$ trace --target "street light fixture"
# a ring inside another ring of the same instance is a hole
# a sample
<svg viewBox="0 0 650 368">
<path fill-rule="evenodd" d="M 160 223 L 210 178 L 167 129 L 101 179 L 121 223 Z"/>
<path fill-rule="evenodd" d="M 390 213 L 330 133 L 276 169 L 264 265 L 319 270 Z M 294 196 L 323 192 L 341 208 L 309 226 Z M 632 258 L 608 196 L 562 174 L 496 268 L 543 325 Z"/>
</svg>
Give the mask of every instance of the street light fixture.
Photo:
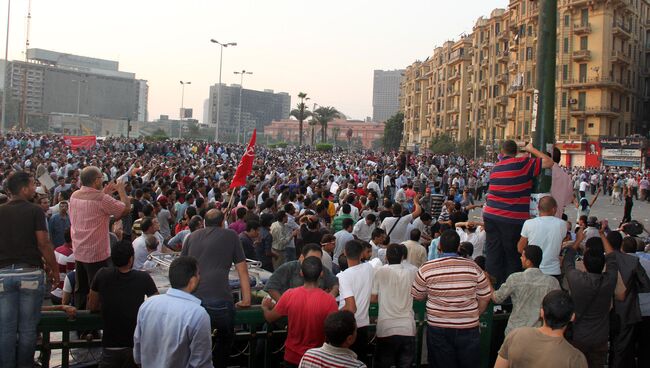
<svg viewBox="0 0 650 368">
<path fill-rule="evenodd" d="M 180 117 L 179 122 L 179 139 L 181 139 L 182 135 L 182 122 L 184 118 L 184 91 L 185 85 L 190 85 L 192 81 L 187 81 L 185 82 L 181 80 L 180 83 L 182 86 L 181 108 L 180 110 L 179 117 Z"/>
<path fill-rule="evenodd" d="M 77 83 L 78 85 L 77 101 L 76 114 L 79 115 L 80 113 L 80 97 L 81 87 L 81 83 L 86 83 L 86 80 L 74 80 L 73 78 L 72 83 Z"/>
<path fill-rule="evenodd" d="M 216 111 L 217 119 L 216 117 L 215 138 L 215 142 L 219 142 L 219 134 L 220 116 L 219 114 L 220 106 L 221 84 L 223 52 L 223 49 L 230 46 L 237 46 L 237 42 L 222 43 L 214 39 L 211 39 L 210 42 L 216 44 L 220 46 L 220 53 L 219 76 L 219 82 L 217 90 L 217 104 Z"/>
<path fill-rule="evenodd" d="M 2 113 L 0 123 L 0 134 L 3 134 L 5 132 L 6 120 L 6 113 L 7 91 L 7 85 L 6 80 L 3 87 L 2 100 Z M 10 22 L 11 0 L 8 0 L 7 21 L 7 27 L 5 47 L 5 68 L 9 67 L 8 66 L 8 54 L 9 38 Z"/>
<path fill-rule="evenodd" d="M 238 122 L 237 131 L 237 144 L 240 144 L 241 121 L 242 103 L 242 99 L 243 79 L 244 75 L 249 74 L 247 75 L 251 75 L 254 73 L 243 70 L 240 72 L 235 71 L 234 74 L 239 75 L 240 75 L 240 83 L 239 104 Z"/>
</svg>

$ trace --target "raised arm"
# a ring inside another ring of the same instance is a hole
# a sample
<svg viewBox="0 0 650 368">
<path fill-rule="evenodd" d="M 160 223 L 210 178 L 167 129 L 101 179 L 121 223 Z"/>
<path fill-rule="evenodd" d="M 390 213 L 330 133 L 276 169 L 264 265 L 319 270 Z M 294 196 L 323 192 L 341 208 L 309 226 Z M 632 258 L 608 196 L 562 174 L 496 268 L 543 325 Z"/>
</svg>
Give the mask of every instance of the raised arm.
<svg viewBox="0 0 650 368">
<path fill-rule="evenodd" d="M 529 143 L 529 144 L 525 146 L 524 150 L 530 153 L 534 156 L 542 159 L 542 168 L 551 168 L 553 165 L 553 160 L 548 156 L 534 147 L 532 143 Z"/>
</svg>

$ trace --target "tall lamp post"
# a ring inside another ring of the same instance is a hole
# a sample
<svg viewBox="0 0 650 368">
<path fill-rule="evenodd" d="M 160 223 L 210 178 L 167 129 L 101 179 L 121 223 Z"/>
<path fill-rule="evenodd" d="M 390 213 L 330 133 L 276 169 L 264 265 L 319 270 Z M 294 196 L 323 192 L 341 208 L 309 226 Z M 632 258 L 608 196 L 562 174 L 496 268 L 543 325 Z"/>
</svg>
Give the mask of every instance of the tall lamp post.
<svg viewBox="0 0 650 368">
<path fill-rule="evenodd" d="M 181 108 L 179 114 L 179 139 L 183 138 L 182 137 L 182 122 L 184 119 L 184 91 L 185 85 L 190 85 L 192 81 L 182 81 L 181 79 L 180 83 L 182 87 L 181 106 Z"/>
<path fill-rule="evenodd" d="M 240 144 L 241 123 L 242 103 L 242 99 L 243 81 L 244 75 L 251 75 L 254 73 L 244 70 L 240 72 L 235 71 L 234 74 L 239 75 L 240 75 L 240 81 L 239 102 L 238 124 L 237 129 L 237 144 Z"/>
<path fill-rule="evenodd" d="M 79 115 L 80 113 L 80 101 L 81 85 L 82 83 L 86 83 L 86 80 L 74 80 L 73 78 L 72 83 L 76 83 L 78 84 L 77 99 L 76 114 Z"/>
<path fill-rule="evenodd" d="M 5 132 L 6 120 L 7 84 L 6 77 L 2 79 L 4 80 L 2 99 L 2 112 L 0 124 L 0 134 L 3 134 Z M 8 66 L 8 52 L 9 40 L 10 20 L 11 0 L 8 0 L 7 21 L 7 26 L 5 48 L 5 68 L 9 67 Z M 6 68 L 5 70 L 5 76 L 6 74 Z"/>
<path fill-rule="evenodd" d="M 215 142 L 219 142 L 219 134 L 220 116 L 219 112 L 220 108 L 221 82 L 222 70 L 223 50 L 225 47 L 232 46 L 237 46 L 237 42 L 222 43 L 214 39 L 211 39 L 210 42 L 216 44 L 220 46 L 220 52 L 219 75 L 219 80 L 217 90 L 217 96 L 216 113 L 217 117 L 216 119 L 215 138 Z"/>
</svg>

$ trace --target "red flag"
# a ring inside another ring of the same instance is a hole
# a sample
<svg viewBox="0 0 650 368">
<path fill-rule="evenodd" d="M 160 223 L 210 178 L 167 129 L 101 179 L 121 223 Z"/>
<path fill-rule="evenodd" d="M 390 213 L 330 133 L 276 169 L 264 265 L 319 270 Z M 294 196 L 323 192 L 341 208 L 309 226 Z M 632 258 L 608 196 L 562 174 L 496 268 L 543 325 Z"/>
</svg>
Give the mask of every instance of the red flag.
<svg viewBox="0 0 650 368">
<path fill-rule="evenodd" d="M 246 184 L 246 180 L 247 176 L 251 173 L 255 154 L 256 130 L 254 128 L 253 133 L 245 152 L 238 166 L 234 177 L 230 185 L 230 189 L 242 186 Z"/>
<path fill-rule="evenodd" d="M 96 144 L 96 136 L 64 136 L 64 141 L 66 145 L 70 146 L 73 150 L 84 149 L 92 149 Z"/>
</svg>

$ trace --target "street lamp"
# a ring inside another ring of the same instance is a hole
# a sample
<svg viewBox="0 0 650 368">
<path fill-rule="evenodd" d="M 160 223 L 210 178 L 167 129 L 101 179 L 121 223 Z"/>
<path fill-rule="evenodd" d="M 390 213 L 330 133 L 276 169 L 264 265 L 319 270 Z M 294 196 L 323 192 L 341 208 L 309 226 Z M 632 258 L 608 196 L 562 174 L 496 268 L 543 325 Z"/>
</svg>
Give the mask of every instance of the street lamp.
<svg viewBox="0 0 650 368">
<path fill-rule="evenodd" d="M 77 101 L 76 114 L 79 115 L 80 113 L 80 97 L 81 87 L 81 83 L 86 83 L 86 80 L 74 80 L 73 78 L 72 83 L 77 83 L 78 85 Z"/>
<path fill-rule="evenodd" d="M 0 134 L 5 133 L 6 117 L 7 88 L 8 83 L 4 80 L 2 99 L 2 112 L 0 124 Z M 10 20 L 11 0 L 8 0 L 7 21 L 7 27 L 5 49 L 5 68 L 9 68 L 8 67 L 8 52 L 9 40 Z M 5 70 L 5 76 L 6 74 L 6 69 Z"/>
<path fill-rule="evenodd" d="M 241 121 L 242 105 L 242 99 L 243 79 L 244 75 L 249 74 L 247 75 L 251 75 L 254 73 L 243 70 L 240 72 L 235 71 L 234 74 L 239 75 L 240 75 L 240 83 L 239 104 L 238 124 L 237 129 L 237 144 L 240 144 Z"/>
<path fill-rule="evenodd" d="M 219 76 L 219 82 L 217 90 L 217 99 L 216 116 L 217 114 L 215 133 L 215 142 L 219 142 L 219 134 L 220 114 L 219 116 L 220 105 L 221 83 L 222 70 L 223 48 L 230 46 L 237 46 L 237 42 L 221 43 L 214 39 L 211 39 L 210 42 L 216 44 L 220 46 L 220 53 Z"/>
<path fill-rule="evenodd" d="M 180 117 L 179 122 L 179 139 L 181 139 L 182 135 L 182 122 L 184 118 L 184 91 L 185 85 L 190 85 L 192 81 L 187 81 L 185 82 L 181 80 L 180 83 L 182 86 L 181 108 L 180 110 L 179 117 Z"/>
</svg>

